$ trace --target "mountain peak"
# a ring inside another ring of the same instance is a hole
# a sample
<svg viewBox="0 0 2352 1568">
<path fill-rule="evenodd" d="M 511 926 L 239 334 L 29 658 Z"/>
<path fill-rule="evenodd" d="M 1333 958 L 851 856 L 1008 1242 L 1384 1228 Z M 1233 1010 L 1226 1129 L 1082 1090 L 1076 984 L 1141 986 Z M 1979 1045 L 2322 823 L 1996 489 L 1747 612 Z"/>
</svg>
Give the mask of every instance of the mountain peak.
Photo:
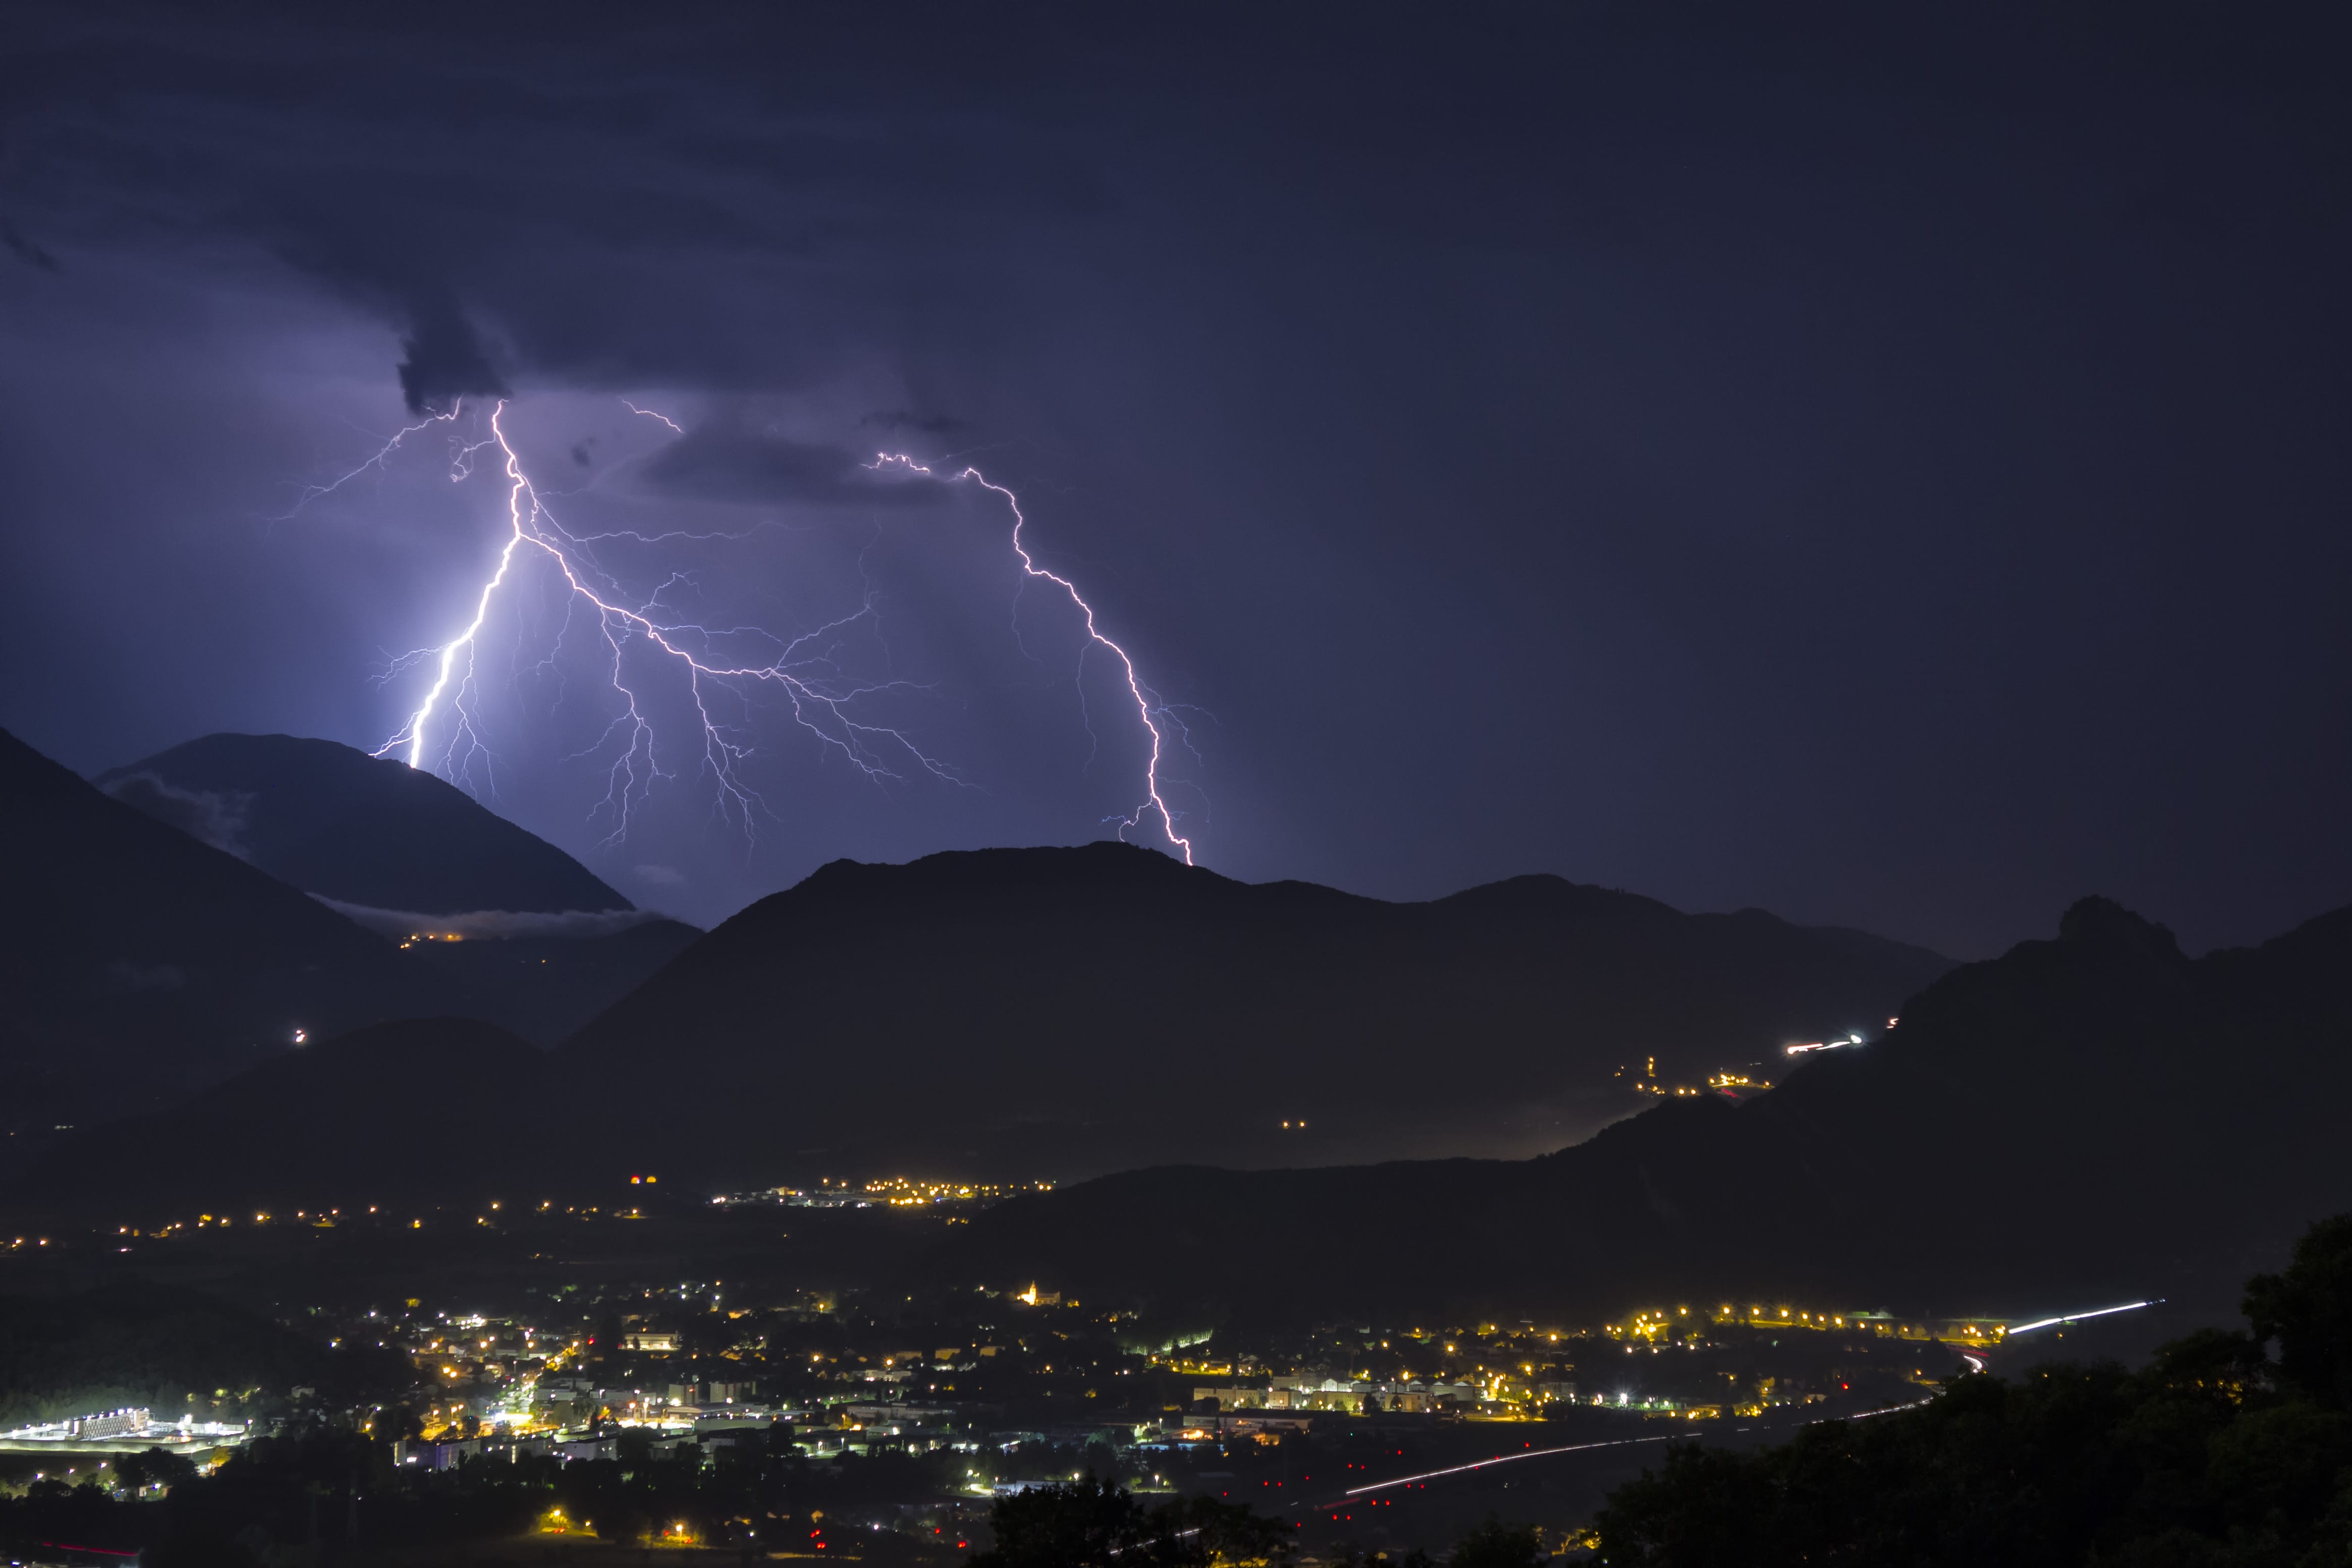
<svg viewBox="0 0 2352 1568">
<path fill-rule="evenodd" d="M 2137 953 L 2162 959 L 2181 958 L 2177 938 L 2168 928 L 2147 920 L 2110 899 L 2096 895 L 2081 898 L 2063 914 L 2059 927 L 2059 942 L 2114 952 Z"/>
<path fill-rule="evenodd" d="M 10 1083 L 0 1121 L 49 1122 L 132 1104 L 185 1083 L 200 1082 L 288 1048 L 296 1029 L 321 1034 L 383 1018 L 449 1010 L 462 999 L 459 987 L 259 868 L 139 813 L 0 731 L 0 858 L 11 897 L 0 915 L 0 991 L 10 1002 L 0 1020 L 0 1072 Z"/>
<path fill-rule="evenodd" d="M 630 910 L 630 902 L 563 851 L 485 808 L 464 791 L 427 772 L 331 741 L 278 734 L 223 733 L 208 735 L 102 774 L 93 782 L 116 798 L 247 860 L 287 883 L 341 905 L 423 915 L 448 915 L 484 910 L 541 913 Z"/>
</svg>

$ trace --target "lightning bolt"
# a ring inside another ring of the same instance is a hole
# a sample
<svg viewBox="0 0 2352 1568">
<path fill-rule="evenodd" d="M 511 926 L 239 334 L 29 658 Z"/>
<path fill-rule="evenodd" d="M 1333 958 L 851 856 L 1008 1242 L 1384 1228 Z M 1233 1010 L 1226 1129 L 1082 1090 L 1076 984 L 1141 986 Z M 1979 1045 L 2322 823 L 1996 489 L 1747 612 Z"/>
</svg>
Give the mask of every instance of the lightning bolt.
<svg viewBox="0 0 2352 1568">
<path fill-rule="evenodd" d="M 948 482 L 970 481 L 1004 499 L 1013 519 L 1011 545 L 1027 579 L 1051 583 L 1062 590 L 1081 614 L 1090 645 L 1099 645 L 1115 656 L 1150 743 L 1144 783 L 1145 797 L 1127 816 L 1118 818 L 1119 837 L 1140 826 L 1145 817 L 1155 815 L 1169 843 L 1180 850 L 1188 867 L 1194 863 L 1193 844 L 1176 831 L 1176 818 L 1161 793 L 1160 770 L 1166 741 L 1158 720 L 1167 716 L 1165 706 L 1149 697 L 1127 649 L 1100 630 L 1096 611 L 1071 580 L 1036 564 L 1022 539 L 1026 521 L 1015 492 L 989 479 L 974 466 L 945 477 Z M 907 455 L 881 453 L 871 467 L 899 469 L 934 479 L 943 477 Z"/>
<path fill-rule="evenodd" d="M 622 404 L 634 414 L 658 421 L 678 435 L 685 435 L 685 430 L 674 419 L 657 411 L 639 407 L 625 398 Z"/>
<path fill-rule="evenodd" d="M 508 484 L 508 532 L 493 570 L 476 593 L 471 620 L 449 641 L 394 659 L 390 674 L 430 663 L 435 676 L 417 708 L 374 754 L 404 753 L 409 765 L 468 777 L 476 755 L 492 758 L 476 718 L 476 655 L 495 601 L 525 559 L 541 559 L 560 575 L 574 610 L 585 606 L 602 641 L 620 710 L 589 753 L 619 739 L 623 743 L 608 772 L 604 809 L 614 824 L 608 843 L 625 837 L 632 805 L 645 799 L 656 780 L 672 776 L 659 763 L 647 699 L 629 664 L 632 647 L 648 649 L 683 678 L 700 722 L 701 755 L 698 766 L 714 780 L 719 812 L 750 831 L 764 802 L 740 773 L 752 745 L 714 711 L 714 699 L 724 690 L 748 705 L 749 693 L 762 687 L 782 694 L 796 722 L 872 779 L 898 779 L 907 763 L 950 784 L 966 783 L 898 728 L 862 721 L 853 711 L 858 700 L 886 691 L 919 689 L 913 682 L 844 680 L 825 656 L 805 652 L 821 638 L 873 613 L 871 593 L 857 610 L 787 642 L 756 627 L 710 627 L 670 618 L 660 607 L 661 588 L 645 601 L 633 601 L 597 566 L 587 540 L 566 531 L 533 484 L 504 427 L 507 402 L 499 400 L 488 416 L 486 439 L 460 448 L 452 479 L 469 474 L 471 451 L 496 447 Z M 766 662 L 730 662 L 713 651 L 721 639 L 765 638 L 781 650 Z"/>
<path fill-rule="evenodd" d="M 968 788 L 957 771 L 924 752 L 904 730 L 856 718 L 858 701 L 884 692 L 922 689 L 914 681 L 849 679 L 822 649 L 824 638 L 876 613 L 871 586 L 859 608 L 790 640 L 754 626 L 710 627 L 674 618 L 660 604 L 675 575 L 645 599 L 633 598 L 597 563 L 593 545 L 599 539 L 741 538 L 743 534 L 574 534 L 559 521 L 528 473 L 505 428 L 507 401 L 492 405 L 479 440 L 452 435 L 451 482 L 471 477 L 475 454 L 495 448 L 507 482 L 507 532 L 492 570 L 474 595 L 472 616 L 453 637 L 392 660 L 385 678 L 430 665 L 434 677 L 417 707 L 373 754 L 399 754 L 411 765 L 469 782 L 478 756 L 495 777 L 495 761 L 478 717 L 477 656 L 495 604 L 526 563 L 541 562 L 559 575 L 572 612 L 584 612 L 595 626 L 618 711 L 584 756 L 619 741 L 599 810 L 611 815 L 610 843 L 625 837 L 632 806 L 646 798 L 656 780 L 675 776 L 659 763 L 647 697 L 629 656 L 635 649 L 682 677 L 699 720 L 701 752 L 697 767 L 714 781 L 716 810 L 749 833 L 765 803 L 740 771 L 753 749 L 744 733 L 713 710 L 722 693 L 746 710 L 757 690 L 781 693 L 796 722 L 873 780 L 902 780 L 909 768 Z M 1113 655 L 1149 742 L 1141 799 L 1127 813 L 1110 817 L 1122 839 L 1151 820 L 1189 866 L 1194 863 L 1194 844 L 1180 832 L 1160 775 L 1172 729 L 1190 746 L 1181 721 L 1146 687 L 1128 649 L 1101 630 L 1097 612 L 1071 579 L 1037 564 L 1024 539 L 1026 520 L 1015 492 L 971 467 L 944 475 L 904 454 L 878 454 L 869 469 L 895 470 L 947 483 L 970 482 L 1003 499 L 1012 518 L 1011 546 L 1024 578 L 1058 587 L 1081 616 L 1088 642 Z M 436 424 L 457 425 L 463 405 L 400 430 L 367 460 L 331 483 L 306 488 L 294 510 L 384 464 L 404 441 Z M 742 637 L 773 644 L 773 658 L 748 660 L 725 658 L 719 648 Z M 624 402 L 631 411 L 684 433 L 669 416 Z"/>
<path fill-rule="evenodd" d="M 311 501 L 337 491 L 372 468 L 379 470 L 407 439 L 435 424 L 453 422 L 458 415 L 456 406 L 449 413 L 433 415 L 425 420 L 399 430 L 368 458 L 347 472 L 326 484 L 304 485 L 287 511 L 268 521 L 289 521 Z M 461 455 L 453 465 L 453 480 L 464 479 L 470 452 Z"/>
</svg>

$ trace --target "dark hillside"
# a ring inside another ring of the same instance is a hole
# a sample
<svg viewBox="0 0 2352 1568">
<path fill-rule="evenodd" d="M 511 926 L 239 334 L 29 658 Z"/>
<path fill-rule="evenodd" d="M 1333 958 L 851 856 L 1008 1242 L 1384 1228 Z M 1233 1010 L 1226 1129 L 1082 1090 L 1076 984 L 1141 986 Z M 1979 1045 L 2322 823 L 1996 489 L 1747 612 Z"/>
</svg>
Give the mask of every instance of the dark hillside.
<svg viewBox="0 0 2352 1568">
<path fill-rule="evenodd" d="M 1278 1278 L 1293 1309 L 1373 1300 L 1410 1309 L 1599 1310 L 1728 1290 L 1777 1291 L 1842 1309 L 1872 1302 L 1955 1311 L 2053 1309 L 2159 1291 L 2169 1279 L 2236 1273 L 2352 1196 L 2337 1122 L 2352 1080 L 2352 1031 L 2339 978 L 2352 972 L 2352 919 L 2338 911 L 2256 949 L 2184 958 L 2168 932 L 2101 899 L 2070 910 L 2058 937 L 1953 973 L 1906 1005 L 1901 1026 L 1879 1044 L 1815 1058 L 1774 1092 L 1742 1107 L 1712 1100 L 1664 1104 L 1578 1146 L 1536 1160 L 1252 1173 L 1170 1168 L 1132 1172 L 1012 1204 L 982 1216 L 936 1264 L 957 1278 L 1039 1280 L 1091 1297 L 1244 1302 L 1256 1282 Z"/>
<path fill-rule="evenodd" d="M 570 1142 L 546 1131 L 552 1075 L 548 1055 L 494 1026 L 460 1018 L 429 1018 L 374 1026 L 281 1055 L 166 1110 L 78 1131 L 6 1191 L 9 1204 L 45 1211 L 63 1206 L 121 1215 L 145 1224 L 191 1217 L 191 1206 L 226 1212 L 242 1208 L 322 1210 L 373 1202 L 485 1194 L 509 1175 L 562 1165 Z"/>
<path fill-rule="evenodd" d="M 410 951 L 466 985 L 474 998 L 469 1014 L 510 1030 L 535 1044 L 548 1047 L 572 1035 L 702 937 L 700 930 L 678 921 L 655 917 L 606 934 L 588 936 L 520 936 L 503 939 L 423 942 Z"/>
<path fill-rule="evenodd" d="M 1121 844 L 939 855 L 902 867 L 837 862 L 729 921 L 562 1048 L 567 1066 L 589 1079 L 630 1077 L 658 1123 L 698 1127 L 699 1140 L 669 1154 L 717 1176 L 728 1148 L 799 1150 L 822 1171 L 856 1162 L 992 1163 L 1013 1174 L 1073 1174 L 1178 1156 L 1243 1164 L 1297 1164 L 1415 1152 L 1526 1152 L 1559 1147 L 1642 1104 L 1627 1087 L 1654 1055 L 1662 1073 L 1698 1074 L 1761 1058 L 1790 1038 L 1874 1025 L 1948 964 L 1932 953 L 1854 932 L 1806 930 L 1761 913 L 1689 915 L 1634 895 L 1529 876 L 1425 904 L 1389 904 L 1299 882 L 1252 887 Z"/>
<path fill-rule="evenodd" d="M 0 731 L 0 884 L 7 890 L 0 923 L 0 1121 L 26 1138 L 60 1123 L 142 1109 L 289 1047 L 298 1027 L 316 1037 L 372 1021 L 457 1010 L 463 987 L 257 868 L 130 808 Z"/>
</svg>

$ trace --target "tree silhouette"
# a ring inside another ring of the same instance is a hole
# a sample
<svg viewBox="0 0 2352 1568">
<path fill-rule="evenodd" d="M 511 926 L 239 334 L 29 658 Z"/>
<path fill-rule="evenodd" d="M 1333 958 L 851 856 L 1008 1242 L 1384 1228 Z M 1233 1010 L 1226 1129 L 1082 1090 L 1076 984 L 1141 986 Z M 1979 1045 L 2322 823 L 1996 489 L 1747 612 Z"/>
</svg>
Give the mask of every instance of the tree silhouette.
<svg viewBox="0 0 2352 1568">
<path fill-rule="evenodd" d="M 1294 1532 L 1286 1522 L 1256 1515 L 1245 1506 L 1199 1497 L 1142 1508 L 1126 1489 L 1089 1473 L 1072 1482 L 1028 1489 L 998 1500 L 991 1513 L 995 1546 L 971 1558 L 970 1568 L 1242 1568 L 1285 1562 L 1295 1549 Z"/>
<path fill-rule="evenodd" d="M 1662 1467 L 1612 1491 L 1596 1521 L 1601 1562 L 1665 1568 L 1778 1568 L 1802 1563 L 1897 1563 L 1922 1568 L 2127 1563 L 2151 1568 L 2249 1568 L 2352 1561 L 2352 1215 L 2315 1226 L 2281 1274 L 2251 1279 L 2245 1296 L 2252 1333 L 2206 1330 L 2168 1345 L 2137 1374 L 2113 1364 L 2036 1366 L 2017 1377 L 1956 1376 L 1926 1408 L 1863 1424 L 1823 1422 L 1777 1447 L 1745 1454 L 1686 1444 L 1670 1450 Z"/>
</svg>

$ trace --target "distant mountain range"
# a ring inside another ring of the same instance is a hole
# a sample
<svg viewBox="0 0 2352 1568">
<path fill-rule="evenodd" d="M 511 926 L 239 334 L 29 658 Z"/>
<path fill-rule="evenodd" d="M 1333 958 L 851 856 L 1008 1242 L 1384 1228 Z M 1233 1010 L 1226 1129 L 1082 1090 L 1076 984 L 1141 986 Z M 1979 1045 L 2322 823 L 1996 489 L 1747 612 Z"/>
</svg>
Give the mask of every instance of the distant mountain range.
<svg viewBox="0 0 2352 1568">
<path fill-rule="evenodd" d="M 564 1045 L 562 1058 L 586 1079 L 627 1079 L 649 1125 L 696 1128 L 671 1163 L 714 1178 L 898 1166 L 1068 1176 L 1177 1157 L 1260 1166 L 1430 1152 L 1534 1152 L 1568 1143 L 1643 1103 L 1630 1088 L 1651 1066 L 1686 1079 L 1773 1057 L 1787 1040 L 1880 1026 L 1900 1001 L 1950 965 L 1937 954 L 1852 931 L 1800 928 L 1763 913 L 1686 915 L 1649 899 L 1545 877 L 1519 878 L 1428 903 L 1391 904 L 1305 883 L 1244 884 L 1139 847 L 1106 842 L 1080 847 L 945 853 L 899 867 L 836 862 L 736 915 Z"/>
<path fill-rule="evenodd" d="M 942 854 L 903 867 L 836 862 L 701 938 L 556 1050 L 529 1099 L 535 1116 L 593 1125 L 625 1089 L 631 1129 L 625 1153 L 598 1140 L 522 1140 L 478 1149 L 462 1167 L 479 1179 L 604 1183 L 625 1165 L 712 1187 L 883 1171 L 1071 1176 L 1183 1155 L 1270 1166 L 1437 1150 L 1554 1149 L 1645 1103 L 1633 1082 L 1758 1059 L 1792 1036 L 1876 1021 L 1947 963 L 1931 953 L 1851 931 L 1801 929 L 1760 913 L 1691 916 L 1633 895 L 1531 877 L 1422 905 L 1389 904 L 1299 883 L 1252 887 L 1124 845 Z M 327 1043 L 218 1087 L 194 1113 L 208 1124 L 316 1128 L 356 1149 L 382 1144 L 397 1100 L 353 1090 L 387 1060 L 383 1041 L 446 1056 L 440 1034 L 480 1044 L 478 1027 L 453 1017 Z M 260 1145 L 251 1157 L 226 1151 L 193 1179 L 225 1200 L 322 1201 L 331 1194 L 270 1190 L 298 1176 L 311 1188 L 340 1166 L 322 1159 L 287 1163 Z M 550 973 L 563 988 L 562 944 L 516 942 L 424 944 L 437 960 Z M 362 1163 L 369 1197 L 395 1195 L 408 1165 Z M 135 1190 L 69 1156 L 75 1191 Z M 379 1066 L 320 1066 L 349 1052 Z"/>
<path fill-rule="evenodd" d="M 1780 1294 L 1827 1307 L 1987 1311 L 2129 1299 L 2193 1277 L 2239 1279 L 2313 1218 L 2352 1204 L 2338 1122 L 2352 1079 L 2352 909 L 2261 945 L 2188 959 L 2165 930 L 2097 898 L 2069 910 L 2056 937 L 1968 967 L 1853 931 L 1797 927 L 1759 911 L 1692 916 L 1635 895 L 1530 876 L 1423 904 L 1390 904 L 1297 882 L 1249 886 L 1125 845 L 941 854 L 902 867 L 836 862 L 703 935 L 658 921 L 583 941 L 535 936 L 402 946 L 262 868 L 451 919 L 480 897 L 541 917 L 627 915 L 624 901 L 566 857 L 477 807 L 284 738 L 219 737 L 109 776 L 177 805 L 211 796 L 220 815 L 191 825 L 249 860 L 124 805 L 1 733 L 0 1117 L 12 1135 L 11 1205 L 373 1201 L 529 1185 L 545 1197 L 658 1168 L 669 1192 L 872 1173 L 1098 1177 L 981 1215 L 923 1265 L 927 1280 L 1017 1281 L 1211 1320 L 1255 1312 L 1586 1313 L 1736 1291 Z M 606 1124 L 623 1097 L 628 1139 L 481 1137 L 483 1117 L 577 1129 Z M 1786 1080 L 1744 1103 L 1710 1092 L 1643 1100 L 1726 1068 Z M 428 863 L 400 867 L 338 847 L 373 833 Z M 120 1156 L 135 1147 L 205 1148 L 205 1160 L 166 1166 Z M 1789 1067 L 1784 1042 L 1860 1038 Z M 495 1025 L 503 1018 L 544 1040 L 579 1026 L 549 1054 Z"/>
<path fill-rule="evenodd" d="M 2352 909 L 2315 920 L 2260 947 L 2187 959 L 2166 930 L 2095 898 L 2068 911 L 2058 936 L 1951 973 L 1902 1005 L 1900 1027 L 1877 1044 L 1813 1056 L 1774 1091 L 1745 1105 L 1712 1098 L 1666 1103 L 1580 1144 L 1530 1162 L 1457 1161 L 1257 1173 L 1177 1167 L 1132 1171 L 1010 1204 L 982 1215 L 924 1267 L 927 1279 L 1032 1279 L 1091 1300 L 1223 1313 L 1427 1310 L 1448 1321 L 1520 1312 L 1608 1311 L 1748 1292 L 1842 1310 L 1875 1304 L 1958 1312 L 2076 1309 L 2163 1293 L 2176 1284 L 2242 1278 L 2315 1219 L 2352 1206 L 2352 1172 L 2340 1130 L 2352 1075 Z"/>
</svg>

